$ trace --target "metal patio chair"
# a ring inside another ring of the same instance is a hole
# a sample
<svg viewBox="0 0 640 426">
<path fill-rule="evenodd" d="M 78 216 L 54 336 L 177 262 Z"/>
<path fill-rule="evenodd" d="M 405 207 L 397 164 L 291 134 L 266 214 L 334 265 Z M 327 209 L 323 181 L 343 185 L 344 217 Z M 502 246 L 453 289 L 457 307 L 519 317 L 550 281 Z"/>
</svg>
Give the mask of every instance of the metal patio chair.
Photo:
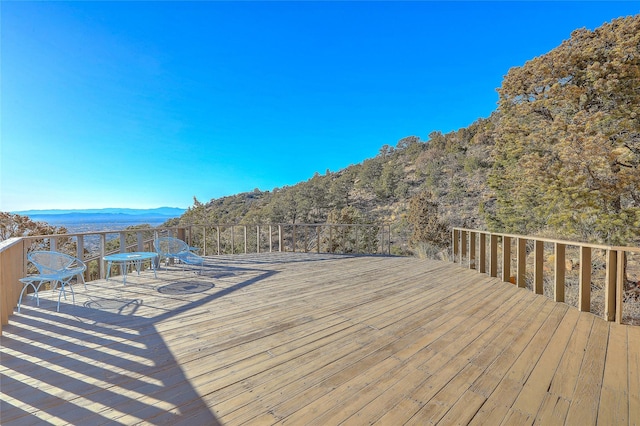
<svg viewBox="0 0 640 426">
<path fill-rule="evenodd" d="M 171 259 L 175 259 L 184 264 L 200 266 L 200 272 L 204 263 L 204 258 L 194 253 L 188 245 L 183 241 L 179 239 L 171 237 L 161 237 L 154 240 L 154 247 L 158 255 L 158 265 L 164 259 L 168 260 Z"/>
<path fill-rule="evenodd" d="M 73 303 L 75 304 L 75 296 L 73 288 L 70 284 L 71 279 L 75 276 L 79 276 L 86 289 L 83 273 L 86 269 L 86 266 L 82 260 L 66 254 L 54 251 L 34 251 L 27 254 L 27 259 L 38 269 L 38 274 L 29 275 L 18 280 L 23 284 L 18 303 L 18 312 L 20 312 L 22 298 L 26 290 L 30 285 L 34 290 L 34 294 L 36 298 L 37 306 L 39 306 L 39 297 L 38 293 L 41 285 L 45 282 L 51 282 L 53 291 L 60 285 L 58 298 L 57 311 L 59 311 L 60 303 L 60 299 L 63 293 L 66 301 L 67 297 L 66 292 L 67 285 L 71 291 Z"/>
</svg>

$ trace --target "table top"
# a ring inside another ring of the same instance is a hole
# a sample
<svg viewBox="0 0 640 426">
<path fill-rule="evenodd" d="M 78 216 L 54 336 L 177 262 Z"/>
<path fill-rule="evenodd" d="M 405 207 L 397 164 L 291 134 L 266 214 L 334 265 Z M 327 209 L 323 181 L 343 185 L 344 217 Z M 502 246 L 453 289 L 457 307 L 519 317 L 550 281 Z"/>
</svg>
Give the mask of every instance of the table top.
<svg viewBox="0 0 640 426">
<path fill-rule="evenodd" d="M 102 258 L 106 261 L 133 261 L 151 259 L 157 257 L 157 253 L 153 252 L 131 252 L 127 253 L 118 253 L 105 256 Z"/>
</svg>

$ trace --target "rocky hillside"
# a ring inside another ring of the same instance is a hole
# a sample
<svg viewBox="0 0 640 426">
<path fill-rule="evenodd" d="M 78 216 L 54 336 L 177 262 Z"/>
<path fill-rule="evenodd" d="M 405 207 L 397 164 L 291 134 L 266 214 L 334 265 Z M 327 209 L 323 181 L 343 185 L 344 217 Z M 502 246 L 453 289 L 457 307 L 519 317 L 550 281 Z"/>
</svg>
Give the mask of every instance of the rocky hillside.
<svg viewBox="0 0 640 426">
<path fill-rule="evenodd" d="M 446 134 L 434 131 L 424 140 L 411 136 L 381 148 L 377 156 L 337 172 L 318 173 L 306 181 L 292 186 L 229 196 L 203 203 L 194 199 L 194 205 L 174 223 L 254 223 L 391 222 L 398 252 L 409 253 L 418 241 L 419 229 L 429 220 L 438 222 L 438 229 L 455 226 L 532 234 L 551 234 L 558 237 L 621 244 L 637 244 L 640 233 L 640 15 L 612 21 L 593 31 L 578 30 L 558 48 L 508 72 L 500 89 L 499 107 L 490 117 L 479 119 L 468 127 Z M 429 208 L 410 208 L 413 199 Z"/>
</svg>

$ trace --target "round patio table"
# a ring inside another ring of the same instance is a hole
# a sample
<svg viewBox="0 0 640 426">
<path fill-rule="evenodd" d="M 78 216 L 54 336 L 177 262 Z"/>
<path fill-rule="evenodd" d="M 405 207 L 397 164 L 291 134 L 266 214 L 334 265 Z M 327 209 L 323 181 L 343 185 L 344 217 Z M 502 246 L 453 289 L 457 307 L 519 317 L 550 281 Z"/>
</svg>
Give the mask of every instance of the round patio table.
<svg viewBox="0 0 640 426">
<path fill-rule="evenodd" d="M 108 262 L 106 278 L 107 282 L 109 280 L 111 267 L 112 263 L 114 262 L 123 264 L 123 284 L 126 284 L 127 270 L 127 264 L 134 264 L 139 276 L 142 263 L 146 260 L 149 260 L 154 273 L 155 278 L 157 278 L 155 264 L 155 260 L 157 257 L 157 253 L 153 252 L 130 252 L 128 253 L 120 253 L 104 256 L 103 260 Z"/>
</svg>

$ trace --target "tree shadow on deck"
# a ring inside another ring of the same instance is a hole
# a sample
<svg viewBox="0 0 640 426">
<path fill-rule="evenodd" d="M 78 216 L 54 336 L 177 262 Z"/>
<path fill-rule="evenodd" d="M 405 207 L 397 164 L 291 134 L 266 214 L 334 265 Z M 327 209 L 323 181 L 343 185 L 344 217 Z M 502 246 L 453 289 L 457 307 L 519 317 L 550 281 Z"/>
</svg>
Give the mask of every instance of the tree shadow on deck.
<svg viewBox="0 0 640 426">
<path fill-rule="evenodd" d="M 58 314 L 52 301 L 42 300 L 40 308 L 23 305 L 21 314 L 13 315 L 1 338 L 0 403 L 0 423 L 32 424 L 42 422 L 80 424 L 99 424 L 116 422 L 124 424 L 144 422 L 150 424 L 220 424 L 190 382 L 187 376 L 156 328 L 156 324 L 252 285 L 277 273 L 273 271 L 234 267 L 209 270 L 215 276 L 237 276 L 242 280 L 228 287 L 219 289 L 213 284 L 190 276 L 155 287 L 157 293 L 170 296 L 190 295 L 198 298 L 170 310 L 164 310 L 152 317 L 137 315 L 145 300 L 125 297 L 115 299 L 93 296 L 83 305 L 62 304 Z"/>
</svg>

